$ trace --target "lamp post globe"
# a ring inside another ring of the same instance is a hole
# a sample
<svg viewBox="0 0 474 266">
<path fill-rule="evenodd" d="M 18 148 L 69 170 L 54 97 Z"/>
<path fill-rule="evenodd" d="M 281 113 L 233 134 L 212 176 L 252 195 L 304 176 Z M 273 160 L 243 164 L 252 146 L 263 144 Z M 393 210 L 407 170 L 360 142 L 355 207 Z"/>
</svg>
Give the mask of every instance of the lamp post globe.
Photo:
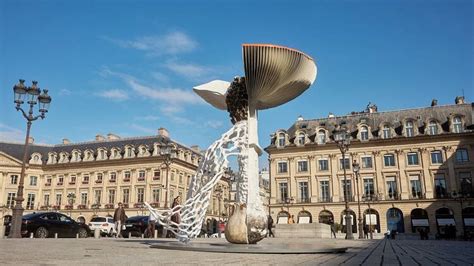
<svg viewBox="0 0 474 266">
<path fill-rule="evenodd" d="M 22 115 L 27 121 L 27 127 L 24 147 L 22 164 L 17 193 L 15 199 L 15 204 L 12 210 L 12 219 L 9 237 L 12 238 L 22 238 L 21 229 L 23 212 L 24 210 L 22 204 L 24 200 L 23 196 L 26 165 L 28 158 L 28 149 L 30 133 L 32 122 L 39 118 L 44 119 L 48 108 L 52 98 L 47 94 L 47 90 L 43 90 L 43 94 L 41 94 L 41 90 L 38 86 L 38 81 L 32 81 L 32 86 L 28 87 L 24 84 L 25 80 L 20 79 L 18 84 L 13 86 L 15 108 L 17 111 L 21 111 Z M 38 99 L 40 103 L 40 115 L 34 115 L 34 106 L 38 103 Z M 26 112 L 22 107 L 22 104 L 27 100 L 27 107 L 29 107 Z"/>
</svg>

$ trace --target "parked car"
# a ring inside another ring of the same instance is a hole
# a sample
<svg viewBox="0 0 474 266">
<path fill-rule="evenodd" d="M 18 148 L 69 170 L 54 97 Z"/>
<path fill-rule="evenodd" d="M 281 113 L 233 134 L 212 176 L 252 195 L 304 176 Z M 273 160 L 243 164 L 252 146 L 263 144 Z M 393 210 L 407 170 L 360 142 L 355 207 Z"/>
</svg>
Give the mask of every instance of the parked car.
<svg viewBox="0 0 474 266">
<path fill-rule="evenodd" d="M 143 234 L 146 238 L 147 237 L 147 233 L 148 223 L 149 216 L 132 216 L 134 217 L 130 217 L 125 221 L 124 228 L 121 233 L 123 237 L 128 237 L 130 232 L 132 237 L 133 236 L 139 237 Z M 158 223 L 156 223 L 155 229 L 158 230 L 158 235 L 161 236 L 162 228 L 162 226 Z"/>
<path fill-rule="evenodd" d="M 22 218 L 21 235 L 24 237 L 28 237 L 32 232 L 35 238 L 43 238 L 54 237 L 57 232 L 58 237 L 76 237 L 77 233 L 81 239 L 89 236 L 91 231 L 87 225 L 78 223 L 71 218 L 63 214 L 54 212 L 37 212 L 24 215 Z M 11 222 L 6 229 L 8 235 L 11 226 Z"/>
<path fill-rule="evenodd" d="M 115 235 L 116 234 L 115 225 L 113 218 L 109 217 L 102 217 L 98 216 L 100 217 L 95 217 L 91 219 L 90 223 L 88 224 L 90 229 L 93 233 L 98 228 L 103 236 L 107 235 L 111 237 Z"/>
</svg>

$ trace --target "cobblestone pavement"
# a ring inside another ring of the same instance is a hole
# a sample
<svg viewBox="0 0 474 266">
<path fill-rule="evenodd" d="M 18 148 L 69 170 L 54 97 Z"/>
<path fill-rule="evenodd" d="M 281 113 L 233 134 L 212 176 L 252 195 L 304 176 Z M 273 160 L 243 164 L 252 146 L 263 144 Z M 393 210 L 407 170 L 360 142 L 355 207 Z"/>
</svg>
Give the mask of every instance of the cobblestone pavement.
<svg viewBox="0 0 474 266">
<path fill-rule="evenodd" d="M 457 241 L 383 240 L 341 240 L 327 239 L 323 240 L 299 239 L 268 239 L 262 240 L 268 243 L 287 243 L 293 241 L 300 241 L 304 243 L 313 243 L 317 246 L 349 247 L 347 253 L 333 254 L 268 255 L 211 253 L 152 249 L 149 245 L 163 240 L 125 239 L 6 239 L 0 240 L 0 265 L 57 265 L 61 264 L 74 265 L 157 265 L 162 264 L 185 265 L 266 265 L 270 264 L 276 265 L 389 265 L 471 265 L 474 261 L 474 243 Z M 225 243 L 224 239 L 197 239 L 196 242 L 219 243 Z"/>
</svg>

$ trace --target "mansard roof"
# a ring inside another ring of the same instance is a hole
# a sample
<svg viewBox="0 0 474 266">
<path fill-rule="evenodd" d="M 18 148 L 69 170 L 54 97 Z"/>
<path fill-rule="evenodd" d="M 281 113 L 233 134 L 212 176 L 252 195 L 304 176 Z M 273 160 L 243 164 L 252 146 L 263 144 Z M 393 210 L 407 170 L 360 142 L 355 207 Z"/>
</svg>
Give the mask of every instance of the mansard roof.
<svg viewBox="0 0 474 266">
<path fill-rule="evenodd" d="M 159 136 L 152 136 L 136 137 L 116 139 L 106 139 L 98 141 L 51 145 L 39 144 L 28 144 L 29 153 L 28 160 L 33 153 L 41 153 L 43 161 L 46 161 L 49 152 L 56 152 L 57 154 L 64 152 L 71 154 L 73 150 L 79 150 L 83 152 L 88 149 L 96 151 L 100 148 L 106 148 L 108 151 L 115 147 L 120 147 L 123 153 L 126 145 L 131 145 L 138 148 L 141 145 L 147 145 L 150 150 L 153 149 L 154 143 L 174 143 L 178 149 L 183 149 L 199 156 L 201 155 L 199 153 L 186 146 L 166 137 L 157 135 Z M 23 150 L 24 144 L 4 142 L 0 142 L 0 151 L 1 151 L 21 161 L 23 157 Z"/>
</svg>

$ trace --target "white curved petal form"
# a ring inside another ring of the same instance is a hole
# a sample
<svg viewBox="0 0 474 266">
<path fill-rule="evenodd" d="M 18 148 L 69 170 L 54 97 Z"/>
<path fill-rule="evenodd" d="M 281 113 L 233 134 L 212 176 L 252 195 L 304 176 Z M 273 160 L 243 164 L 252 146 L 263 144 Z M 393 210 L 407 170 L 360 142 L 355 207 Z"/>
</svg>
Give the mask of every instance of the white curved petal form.
<svg viewBox="0 0 474 266">
<path fill-rule="evenodd" d="M 215 80 L 210 82 L 197 86 L 193 88 L 194 92 L 198 94 L 202 98 L 213 106 L 219 109 L 223 110 L 227 110 L 226 100 L 226 94 L 227 90 L 230 86 L 230 82 L 219 80 Z"/>
<path fill-rule="evenodd" d="M 249 101 L 254 104 L 256 109 L 266 109 L 278 106 L 287 102 L 295 98 L 301 94 L 312 85 L 316 78 L 317 72 L 317 68 L 313 59 L 300 51 L 280 46 L 264 44 L 243 44 L 243 57 L 247 90 L 249 97 Z"/>
</svg>

